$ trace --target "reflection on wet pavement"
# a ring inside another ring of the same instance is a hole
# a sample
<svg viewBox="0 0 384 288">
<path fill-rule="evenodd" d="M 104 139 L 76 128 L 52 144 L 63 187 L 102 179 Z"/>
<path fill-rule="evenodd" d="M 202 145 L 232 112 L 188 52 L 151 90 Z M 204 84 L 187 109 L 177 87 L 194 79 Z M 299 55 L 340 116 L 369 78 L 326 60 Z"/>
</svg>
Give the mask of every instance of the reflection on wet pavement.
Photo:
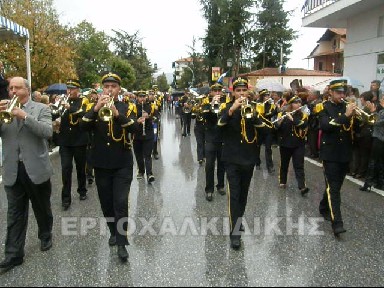
<svg viewBox="0 0 384 288">
<path fill-rule="evenodd" d="M 271 177 L 264 171 L 256 171 L 252 184 L 246 213 L 247 235 L 243 237 L 244 248 L 238 252 L 230 250 L 228 237 L 224 235 L 227 229 L 227 198 L 216 193 L 213 203 L 207 203 L 204 192 L 205 182 L 204 167 L 198 166 L 196 154 L 196 142 L 193 136 L 185 139 L 180 136 L 180 125 L 171 111 L 163 114 L 163 125 L 160 150 L 161 158 L 154 162 L 154 172 L 157 180 L 151 187 L 143 181 L 133 180 L 129 204 L 130 210 L 130 258 L 127 266 L 120 263 L 114 250 L 108 246 L 108 235 L 104 230 L 100 216 L 102 216 L 94 185 L 89 190 L 89 200 L 81 203 L 75 197 L 71 209 L 67 212 L 61 211 L 60 192 L 61 188 L 60 163 L 57 155 L 52 158 L 55 167 L 53 205 L 55 220 L 54 248 L 46 253 L 40 253 L 35 220 L 31 214 L 27 241 L 25 264 L 0 277 L 1 286 L 217 286 L 307 286 L 350 285 L 367 286 L 379 285 L 384 282 L 383 265 L 383 200 L 379 195 L 361 193 L 354 184 L 346 182 L 343 192 L 345 222 L 349 231 L 340 242 L 333 238 L 329 223 L 319 222 L 317 207 L 322 195 L 323 183 L 322 170 L 307 163 L 307 182 L 312 191 L 308 198 L 302 198 L 296 188 L 294 175 L 290 173 L 290 185 L 287 191 L 278 190 L 278 177 Z M 6 199 L 3 189 L 0 195 L 0 239 L 5 239 L 6 225 Z M 309 233 L 313 226 L 312 220 L 318 220 L 320 236 Z M 65 236 L 68 221 L 77 224 L 71 235 Z M 274 150 L 276 163 L 278 158 L 278 151 Z"/>
</svg>

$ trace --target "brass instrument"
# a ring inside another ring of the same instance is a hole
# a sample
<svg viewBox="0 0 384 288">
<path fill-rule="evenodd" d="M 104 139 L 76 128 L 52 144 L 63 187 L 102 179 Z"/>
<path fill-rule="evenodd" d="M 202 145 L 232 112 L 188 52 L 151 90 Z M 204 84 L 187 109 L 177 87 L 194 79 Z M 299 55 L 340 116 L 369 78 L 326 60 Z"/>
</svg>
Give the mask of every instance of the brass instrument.
<svg viewBox="0 0 384 288">
<path fill-rule="evenodd" d="M 252 104 L 251 105 L 247 97 L 247 99 L 243 102 L 241 109 L 241 114 L 242 118 L 251 119 L 254 115 L 255 110 Z"/>
<path fill-rule="evenodd" d="M 375 116 L 366 112 L 362 109 L 356 106 L 355 110 L 358 117 L 362 120 L 368 122 L 366 123 L 374 124 L 375 122 Z M 341 100 L 345 103 L 346 103 L 346 105 L 352 104 L 351 102 L 347 101 L 344 99 Z"/>
<path fill-rule="evenodd" d="M 0 123 L 3 124 L 10 124 L 13 122 L 14 116 L 12 113 L 13 109 L 16 107 L 21 107 L 18 97 L 15 93 L 12 99 L 8 104 L 8 108 L 4 111 L 1 111 L 0 114 Z"/>
<path fill-rule="evenodd" d="M 114 103 L 114 99 L 115 98 L 111 97 L 111 93 L 109 93 L 109 97 L 111 98 L 110 102 L 109 102 L 103 107 L 99 110 L 98 115 L 101 120 L 105 122 L 109 122 L 112 120 L 113 116 L 113 112 L 111 108 Z"/>
<path fill-rule="evenodd" d="M 262 103 L 256 103 L 256 111 L 261 115 L 265 114 L 265 106 L 268 102 L 270 105 L 274 104 L 274 102 L 272 98 L 269 98 L 269 99 Z"/>
</svg>

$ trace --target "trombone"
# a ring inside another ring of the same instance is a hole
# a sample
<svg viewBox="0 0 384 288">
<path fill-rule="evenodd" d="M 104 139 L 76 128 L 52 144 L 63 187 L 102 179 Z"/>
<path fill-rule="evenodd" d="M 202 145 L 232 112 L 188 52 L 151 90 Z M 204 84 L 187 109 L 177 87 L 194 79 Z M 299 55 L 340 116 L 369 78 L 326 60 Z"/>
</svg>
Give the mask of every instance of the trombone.
<svg viewBox="0 0 384 288">
<path fill-rule="evenodd" d="M 101 120 L 105 122 L 109 122 L 112 120 L 113 116 L 113 112 L 111 108 L 114 103 L 114 99 L 115 98 L 111 97 L 111 93 L 109 93 L 109 96 L 111 99 L 105 106 L 100 109 L 98 115 Z"/>
<path fill-rule="evenodd" d="M 21 107 L 20 104 L 18 97 L 15 93 L 12 99 L 8 104 L 8 108 L 4 111 L 1 111 L 0 114 L 0 123 L 3 124 L 10 124 L 13 122 L 14 116 L 12 113 L 12 110 L 16 107 Z"/>
</svg>

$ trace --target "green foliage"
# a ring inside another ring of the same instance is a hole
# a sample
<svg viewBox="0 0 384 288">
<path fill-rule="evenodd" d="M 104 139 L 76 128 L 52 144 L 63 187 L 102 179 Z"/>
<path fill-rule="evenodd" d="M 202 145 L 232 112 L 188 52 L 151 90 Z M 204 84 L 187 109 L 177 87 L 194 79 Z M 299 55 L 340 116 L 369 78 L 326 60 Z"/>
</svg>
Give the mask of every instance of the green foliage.
<svg viewBox="0 0 384 288">
<path fill-rule="evenodd" d="M 166 75 L 163 72 L 163 74 L 157 77 L 156 81 L 156 85 L 158 85 L 160 91 L 165 92 L 167 92 L 168 91 L 170 87 L 168 83 Z"/>
<path fill-rule="evenodd" d="M 135 73 L 135 71 L 131 64 L 126 60 L 116 56 L 113 56 L 111 60 L 111 71 L 118 74 L 122 79 L 122 87 L 123 87 L 131 91 L 133 90 L 134 84 L 136 80 Z"/>
<path fill-rule="evenodd" d="M 104 71 L 110 70 L 110 63 L 113 54 L 109 49 L 109 37 L 103 32 L 96 31 L 92 24 L 86 21 L 84 21 L 71 30 L 72 30 L 74 48 L 76 57 L 75 64 L 78 77 L 84 87 L 92 87 L 92 84 L 100 81 L 101 75 Z"/>
</svg>

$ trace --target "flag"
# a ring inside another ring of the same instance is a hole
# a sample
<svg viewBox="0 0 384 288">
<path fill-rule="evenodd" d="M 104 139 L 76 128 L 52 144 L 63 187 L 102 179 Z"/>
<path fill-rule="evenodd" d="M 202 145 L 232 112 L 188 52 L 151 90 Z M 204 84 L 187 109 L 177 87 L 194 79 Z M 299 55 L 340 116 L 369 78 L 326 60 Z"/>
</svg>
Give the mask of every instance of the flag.
<svg viewBox="0 0 384 288">
<path fill-rule="evenodd" d="M 228 70 L 226 73 L 225 71 L 225 73 L 221 75 L 217 81 L 217 83 L 223 84 L 224 79 L 229 72 Z"/>
</svg>

